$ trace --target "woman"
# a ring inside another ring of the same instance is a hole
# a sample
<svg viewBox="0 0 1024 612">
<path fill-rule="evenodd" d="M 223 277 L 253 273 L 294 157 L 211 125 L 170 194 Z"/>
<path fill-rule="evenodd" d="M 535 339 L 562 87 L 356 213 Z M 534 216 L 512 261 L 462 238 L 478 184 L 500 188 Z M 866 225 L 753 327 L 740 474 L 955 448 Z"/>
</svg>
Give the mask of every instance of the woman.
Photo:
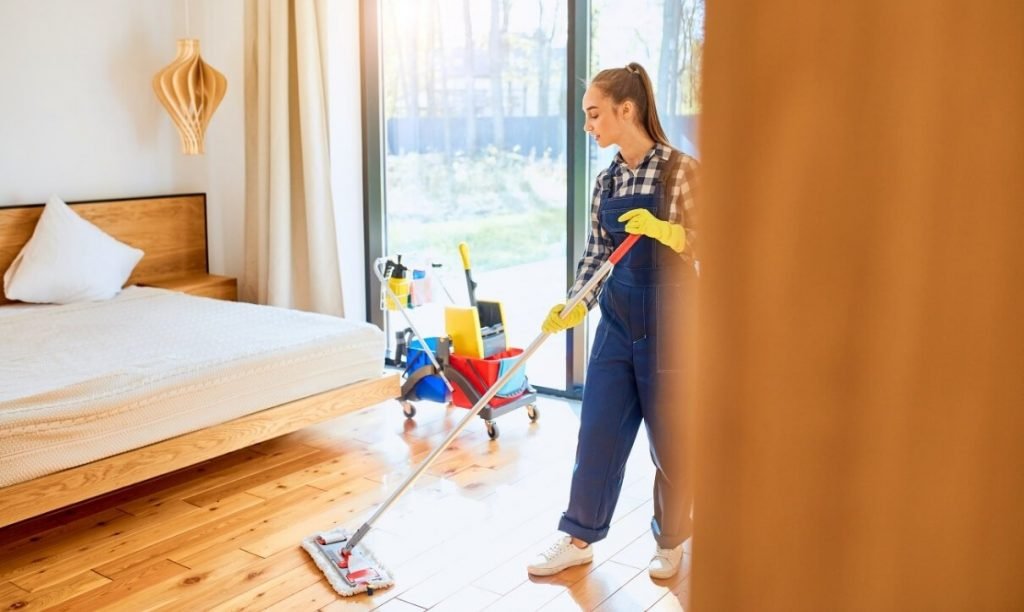
<svg viewBox="0 0 1024 612">
<path fill-rule="evenodd" d="M 658 119 L 651 81 L 643 67 L 633 62 L 626 67 L 603 70 L 594 77 L 583 98 L 584 127 L 601 147 L 618 146 L 618 152 L 610 166 L 598 175 L 593 191 L 590 234 L 571 294 L 579 290 L 629 233 L 646 235 L 622 259 L 602 286 L 562 318 L 563 303 L 553 307 L 543 325 L 544 332 L 553 333 L 578 325 L 595 303 L 600 303 L 602 317 L 595 336 L 583 398 L 578 445 L 568 507 L 558 525 L 563 534 L 527 566 L 530 575 L 549 575 L 592 560 L 592 544 L 606 537 L 622 485 L 625 465 L 641 422 L 646 424 L 655 470 L 653 532 L 657 545 L 648 570 L 653 578 L 669 578 L 679 570 L 683 541 L 690 536 L 690 492 L 679 428 L 681 406 L 659 405 L 656 396 L 658 381 L 678 368 L 657 344 L 675 339 L 666 329 L 658 333 L 658 311 L 672 295 L 678 297 L 679 267 L 694 265 L 692 223 L 697 161 L 671 148 Z"/>
</svg>

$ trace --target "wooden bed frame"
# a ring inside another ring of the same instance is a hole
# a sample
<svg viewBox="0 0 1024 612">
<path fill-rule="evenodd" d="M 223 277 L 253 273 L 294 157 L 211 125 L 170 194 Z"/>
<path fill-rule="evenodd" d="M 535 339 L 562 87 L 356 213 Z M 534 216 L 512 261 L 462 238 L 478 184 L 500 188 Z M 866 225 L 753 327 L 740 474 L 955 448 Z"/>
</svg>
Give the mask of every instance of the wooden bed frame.
<svg viewBox="0 0 1024 612">
<path fill-rule="evenodd" d="M 399 374 L 385 374 L 378 378 L 359 382 L 267 409 L 198 431 L 175 437 L 134 450 L 0 489 L 0 528 L 5 526 L 204 461 L 399 396 Z M 143 250 L 145 254 L 126 284 L 150 284 L 207 272 L 205 194 L 182 195 L 69 203 L 77 213 L 119 240 Z M 7 268 L 30 237 L 42 210 L 42 204 L 0 208 L 0 274 Z M 0 305 L 10 303 L 0 289 Z"/>
</svg>

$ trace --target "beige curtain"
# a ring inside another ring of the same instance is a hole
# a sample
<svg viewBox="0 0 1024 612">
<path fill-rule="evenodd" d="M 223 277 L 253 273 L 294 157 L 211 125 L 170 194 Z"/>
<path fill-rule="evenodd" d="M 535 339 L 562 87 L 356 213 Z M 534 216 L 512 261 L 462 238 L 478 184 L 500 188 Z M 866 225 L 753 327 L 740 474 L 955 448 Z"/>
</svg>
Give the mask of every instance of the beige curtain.
<svg viewBox="0 0 1024 612">
<path fill-rule="evenodd" d="M 325 6 L 322 0 L 247 0 L 245 7 L 246 49 L 246 267 L 241 289 L 243 300 L 343 316 L 336 224 L 331 192 L 324 65 L 325 31 Z"/>
<path fill-rule="evenodd" d="M 696 484 L 691 606 L 695 612 L 1024 610 L 1024 3 L 1017 0 L 966 2 L 959 0 L 718 0 L 708 1 L 701 146 L 703 155 L 702 273 L 697 346 Z"/>
</svg>

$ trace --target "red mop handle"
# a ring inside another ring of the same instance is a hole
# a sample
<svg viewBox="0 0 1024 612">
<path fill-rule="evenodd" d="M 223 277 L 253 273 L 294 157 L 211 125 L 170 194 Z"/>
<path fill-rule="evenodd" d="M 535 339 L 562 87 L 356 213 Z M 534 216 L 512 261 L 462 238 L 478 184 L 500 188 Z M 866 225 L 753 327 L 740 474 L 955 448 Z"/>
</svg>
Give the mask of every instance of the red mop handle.
<svg viewBox="0 0 1024 612">
<path fill-rule="evenodd" d="M 598 284 L 609 274 L 614 267 L 643 235 L 637 234 L 630 234 L 613 252 L 607 261 L 604 262 L 578 292 L 569 299 L 562 311 L 561 318 L 563 319 L 567 318 L 572 309 L 584 299 L 589 293 L 593 292 Z"/>
<path fill-rule="evenodd" d="M 614 251 L 609 258 L 609 260 L 613 265 L 618 263 L 619 261 L 642 236 L 641 234 L 630 234 Z"/>
</svg>

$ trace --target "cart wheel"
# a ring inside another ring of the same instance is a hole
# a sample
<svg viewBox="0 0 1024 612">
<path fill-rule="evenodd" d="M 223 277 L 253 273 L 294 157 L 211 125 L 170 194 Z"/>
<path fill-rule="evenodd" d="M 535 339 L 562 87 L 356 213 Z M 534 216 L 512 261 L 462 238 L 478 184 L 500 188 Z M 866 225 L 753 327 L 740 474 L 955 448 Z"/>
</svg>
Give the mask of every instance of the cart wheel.
<svg viewBox="0 0 1024 612">
<path fill-rule="evenodd" d="M 401 402 L 403 413 L 407 418 L 413 418 L 416 414 L 416 409 L 414 405 L 410 402 L 403 399 Z"/>
<path fill-rule="evenodd" d="M 526 407 L 527 413 L 531 421 L 534 422 L 539 419 L 539 410 L 535 404 L 528 404 Z"/>
<path fill-rule="evenodd" d="M 497 424 L 493 421 L 489 420 L 485 422 L 488 435 L 491 440 L 495 440 L 499 437 L 500 433 L 498 429 Z"/>
</svg>

